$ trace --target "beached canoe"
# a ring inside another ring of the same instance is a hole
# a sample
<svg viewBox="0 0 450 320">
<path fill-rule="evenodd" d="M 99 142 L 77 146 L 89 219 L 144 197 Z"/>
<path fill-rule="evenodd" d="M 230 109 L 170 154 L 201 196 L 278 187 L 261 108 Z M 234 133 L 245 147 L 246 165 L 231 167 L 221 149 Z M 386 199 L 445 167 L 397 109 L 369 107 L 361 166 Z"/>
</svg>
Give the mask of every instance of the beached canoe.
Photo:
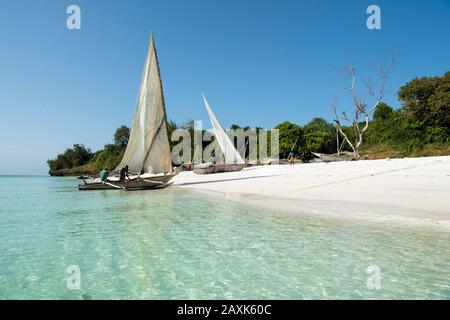
<svg viewBox="0 0 450 320">
<path fill-rule="evenodd" d="M 144 181 L 142 181 L 142 182 L 134 184 L 129 185 L 125 185 L 124 188 L 125 191 L 133 191 L 146 190 L 163 189 L 171 185 L 173 183 L 159 183 Z"/>
<path fill-rule="evenodd" d="M 205 166 L 201 165 L 197 166 L 194 166 L 194 173 L 199 174 L 210 174 L 219 173 L 230 172 L 241 171 L 245 166 L 245 164 L 212 164 Z"/>
<path fill-rule="evenodd" d="M 105 183 L 99 182 L 88 182 L 84 181 L 84 183 L 78 185 L 78 189 L 82 191 L 103 190 L 120 190 L 129 188 L 129 189 L 145 187 L 149 187 L 146 189 L 150 189 L 150 186 L 155 185 L 153 186 L 168 185 L 169 181 L 173 178 L 174 174 L 170 175 L 158 176 L 147 178 L 138 178 L 134 179 L 124 182 L 109 180 Z"/>
</svg>

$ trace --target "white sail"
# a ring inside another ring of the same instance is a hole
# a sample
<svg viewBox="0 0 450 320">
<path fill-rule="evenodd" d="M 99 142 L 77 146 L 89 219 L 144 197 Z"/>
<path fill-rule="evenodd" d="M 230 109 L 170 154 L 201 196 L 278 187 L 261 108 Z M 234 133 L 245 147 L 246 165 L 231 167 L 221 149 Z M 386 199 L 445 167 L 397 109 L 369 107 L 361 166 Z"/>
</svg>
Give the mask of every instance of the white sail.
<svg viewBox="0 0 450 320">
<path fill-rule="evenodd" d="M 203 95 L 203 98 L 210 120 L 212 124 L 215 137 L 218 144 L 224 155 L 225 164 L 243 164 L 245 163 L 242 157 L 236 149 L 233 143 L 225 131 L 215 115 L 212 110 L 205 97 Z"/>
<path fill-rule="evenodd" d="M 135 114 L 130 134 L 130 138 L 124 156 L 116 171 L 128 165 L 130 173 L 136 174 L 145 173 L 172 173 L 172 166 L 166 121 L 166 113 L 156 48 L 154 43 L 153 36 L 151 36 L 149 47 L 142 75 Z"/>
</svg>

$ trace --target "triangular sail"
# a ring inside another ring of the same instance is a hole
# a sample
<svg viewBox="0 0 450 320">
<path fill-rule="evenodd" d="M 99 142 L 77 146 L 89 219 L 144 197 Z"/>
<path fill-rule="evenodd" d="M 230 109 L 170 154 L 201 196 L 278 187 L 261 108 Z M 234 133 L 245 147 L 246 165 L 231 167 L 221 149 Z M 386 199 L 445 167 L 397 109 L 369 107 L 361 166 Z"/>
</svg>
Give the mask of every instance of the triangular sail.
<svg viewBox="0 0 450 320">
<path fill-rule="evenodd" d="M 225 131 L 215 115 L 212 110 L 205 97 L 203 95 L 203 98 L 210 120 L 212 124 L 215 137 L 218 144 L 224 155 L 225 164 L 243 164 L 245 163 L 242 157 L 236 149 L 233 143 Z"/>
<path fill-rule="evenodd" d="M 134 174 L 147 173 L 172 173 L 172 166 L 166 121 L 166 113 L 157 55 L 155 44 L 152 35 L 142 75 L 135 114 L 131 129 L 130 138 L 124 156 L 116 171 L 128 165 L 130 173 Z"/>
</svg>

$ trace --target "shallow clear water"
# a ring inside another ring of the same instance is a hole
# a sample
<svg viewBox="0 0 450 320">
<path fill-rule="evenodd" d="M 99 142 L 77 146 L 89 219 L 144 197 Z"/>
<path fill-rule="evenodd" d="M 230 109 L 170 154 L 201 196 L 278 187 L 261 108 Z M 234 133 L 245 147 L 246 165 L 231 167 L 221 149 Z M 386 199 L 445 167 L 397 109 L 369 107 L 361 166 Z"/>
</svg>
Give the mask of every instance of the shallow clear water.
<svg viewBox="0 0 450 320">
<path fill-rule="evenodd" d="M 350 299 L 417 298 L 450 299 L 450 231 L 437 227 L 415 226 L 389 222 L 379 223 L 326 218 L 307 214 L 294 214 L 257 208 L 221 198 L 169 188 L 164 190 L 135 192 L 111 191 L 79 192 L 76 188 L 78 180 L 71 178 L 23 177 L 0 177 L 0 299 L 275 299 L 324 299 L 337 298 Z M 67 287 L 67 267 L 77 265 L 80 269 L 81 290 L 72 290 Z M 369 289 L 367 268 L 372 265 L 380 267 L 380 289 Z"/>
</svg>

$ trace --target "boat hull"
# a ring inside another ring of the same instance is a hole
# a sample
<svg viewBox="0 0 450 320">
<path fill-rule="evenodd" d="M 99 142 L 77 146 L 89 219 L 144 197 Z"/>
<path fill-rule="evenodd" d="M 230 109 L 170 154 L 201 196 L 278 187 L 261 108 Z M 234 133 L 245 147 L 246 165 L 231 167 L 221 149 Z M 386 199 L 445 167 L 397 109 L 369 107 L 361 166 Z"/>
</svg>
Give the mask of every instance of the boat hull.
<svg viewBox="0 0 450 320">
<path fill-rule="evenodd" d="M 245 166 L 245 164 L 214 164 L 207 167 L 194 168 L 194 173 L 199 174 L 212 174 L 216 173 L 233 172 L 242 170 Z"/>
<path fill-rule="evenodd" d="M 81 191 L 109 190 L 121 190 L 134 189 L 138 190 L 151 189 L 152 185 L 155 188 L 162 185 L 167 185 L 174 175 L 166 175 L 164 176 L 160 176 L 142 179 L 143 178 L 139 178 L 124 182 L 116 181 L 109 181 L 106 183 L 96 182 L 90 183 L 86 182 L 78 185 L 78 189 Z"/>
<path fill-rule="evenodd" d="M 124 189 L 126 191 L 134 191 L 147 190 L 162 189 L 166 188 L 173 183 L 165 183 L 145 182 L 145 181 L 140 183 L 129 186 L 125 186 Z"/>
</svg>

